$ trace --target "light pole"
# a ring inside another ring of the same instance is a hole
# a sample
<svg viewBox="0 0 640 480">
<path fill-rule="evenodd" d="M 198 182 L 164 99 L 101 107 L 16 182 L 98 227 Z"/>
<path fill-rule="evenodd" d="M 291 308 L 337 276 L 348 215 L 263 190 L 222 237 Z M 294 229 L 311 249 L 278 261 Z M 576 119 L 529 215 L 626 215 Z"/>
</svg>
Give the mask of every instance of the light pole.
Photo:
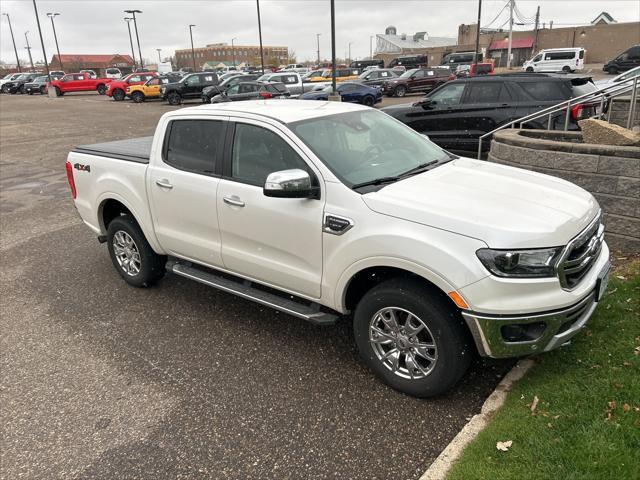
<svg viewBox="0 0 640 480">
<path fill-rule="evenodd" d="M 158 56 L 158 67 L 161 62 L 161 53 L 160 55 L 161 49 L 159 48 L 155 49 L 157 50 Z"/>
<path fill-rule="evenodd" d="M 31 51 L 31 47 L 30 47 L 27 35 L 30 32 L 28 31 L 25 32 L 26 47 L 25 47 L 28 51 L 29 58 L 31 66 L 31 70 L 34 71 L 35 69 L 32 58 Z"/>
<path fill-rule="evenodd" d="M 258 25 L 259 31 L 260 56 L 261 58 L 261 69 L 263 76 L 264 74 L 264 67 L 263 48 L 262 39 L 261 26 L 260 7 L 259 0 L 256 0 L 257 6 Z"/>
<path fill-rule="evenodd" d="M 189 26 L 191 43 L 192 56 L 192 60 L 193 70 L 195 73 L 196 69 L 195 56 L 194 45 L 193 41 L 192 28 L 196 26 L 195 24 L 190 24 Z"/>
<path fill-rule="evenodd" d="M 131 14 L 133 19 L 137 42 L 139 54 L 140 63 L 140 67 L 143 68 L 144 66 L 141 50 L 138 31 L 137 26 L 136 15 L 134 14 L 139 13 L 143 13 L 142 11 L 138 10 L 126 10 L 123 12 Z"/>
<path fill-rule="evenodd" d="M 124 20 L 125 20 L 127 24 L 130 42 L 132 54 L 132 58 L 134 63 L 134 71 L 137 67 L 135 53 L 133 44 L 132 40 L 132 36 L 130 26 L 130 22 L 134 19 L 130 17 L 125 17 Z"/>
<path fill-rule="evenodd" d="M 349 42 L 348 45 L 348 55 L 349 63 L 351 63 L 351 46 L 353 42 Z"/>
<path fill-rule="evenodd" d="M 373 50 L 372 46 L 373 40 L 373 36 L 370 36 L 370 59 L 373 60 Z"/>
<path fill-rule="evenodd" d="M 235 69 L 236 64 L 235 59 L 235 55 L 234 42 L 237 38 L 235 37 L 231 39 L 232 55 L 232 60 L 233 66 Z"/>
<path fill-rule="evenodd" d="M 60 15 L 59 13 L 47 13 L 46 15 L 50 18 L 53 30 L 56 47 L 57 52 L 58 56 L 59 66 L 60 64 L 60 70 L 64 70 L 63 65 L 60 53 L 59 47 L 56 30 L 55 28 L 54 17 Z"/>
<path fill-rule="evenodd" d="M 47 79 L 50 84 L 51 79 L 44 43 L 38 13 L 36 2 L 36 0 L 33 0 L 34 11 L 37 23 L 39 35 L 41 43 L 42 50 L 45 67 L 47 75 Z"/>
<path fill-rule="evenodd" d="M 319 39 L 321 35 L 322 34 L 318 33 L 316 34 L 317 38 L 317 65 L 319 69 L 320 67 L 320 48 Z"/>
<path fill-rule="evenodd" d="M 15 54 L 16 58 L 17 67 L 19 71 L 20 73 L 21 71 L 21 67 L 18 56 L 17 50 L 10 20 L 9 14 L 5 13 L 3 13 L 7 18 L 9 25 L 11 35 Z"/>
<path fill-rule="evenodd" d="M 331 24 L 331 33 L 332 55 L 332 95 L 335 100 L 336 92 L 336 63 L 335 40 L 335 0 L 330 0 Z"/>
<path fill-rule="evenodd" d="M 478 13 L 477 28 L 475 44 L 475 49 L 474 68 L 477 69 L 478 58 L 479 48 L 480 28 L 481 22 L 481 12 L 482 0 L 478 0 Z"/>
</svg>

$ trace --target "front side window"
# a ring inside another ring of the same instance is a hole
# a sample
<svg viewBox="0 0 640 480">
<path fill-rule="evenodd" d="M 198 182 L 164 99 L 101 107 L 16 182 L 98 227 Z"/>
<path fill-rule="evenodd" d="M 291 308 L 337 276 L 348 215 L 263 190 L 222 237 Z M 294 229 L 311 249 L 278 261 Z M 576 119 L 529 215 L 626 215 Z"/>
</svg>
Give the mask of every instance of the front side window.
<svg viewBox="0 0 640 480">
<path fill-rule="evenodd" d="M 423 70 L 417 70 L 413 76 L 411 77 L 414 79 L 421 79 L 425 77 L 425 71 Z M 432 75 L 432 72 L 431 73 Z"/>
<path fill-rule="evenodd" d="M 397 176 L 425 163 L 450 159 L 446 152 L 423 136 L 389 116 L 376 110 L 363 110 L 320 117 L 289 124 L 290 128 L 348 187 L 380 178 Z"/>
<path fill-rule="evenodd" d="M 178 169 L 205 175 L 213 175 L 216 161 L 221 151 L 223 127 L 223 121 L 188 119 L 190 120 L 173 120 L 169 126 L 168 131 L 169 135 L 164 158 L 166 163 Z"/>
<path fill-rule="evenodd" d="M 131 76 L 127 81 L 128 84 L 131 84 L 143 81 L 140 75 L 133 75 L 135 76 Z"/>
<path fill-rule="evenodd" d="M 232 165 L 232 178 L 241 182 L 259 186 L 263 186 L 269 174 L 278 171 L 297 168 L 309 171 L 307 165 L 287 142 L 278 135 L 267 129 L 253 125 L 240 123 L 236 125 L 233 144 Z"/>
<path fill-rule="evenodd" d="M 200 85 L 200 77 L 197 75 L 193 75 L 189 77 L 188 77 L 185 82 L 188 86 L 196 86 Z"/>
<path fill-rule="evenodd" d="M 233 95 L 238 93 L 239 92 L 240 84 L 236 84 L 228 88 L 226 92 L 228 96 L 229 95 Z"/>
<path fill-rule="evenodd" d="M 542 57 L 542 55 L 540 54 L 534 57 L 532 61 L 534 62 L 538 62 L 541 61 Z"/>
<path fill-rule="evenodd" d="M 465 83 L 459 83 L 455 84 L 447 85 L 430 95 L 431 100 L 437 105 L 459 105 L 465 87 Z"/>
</svg>

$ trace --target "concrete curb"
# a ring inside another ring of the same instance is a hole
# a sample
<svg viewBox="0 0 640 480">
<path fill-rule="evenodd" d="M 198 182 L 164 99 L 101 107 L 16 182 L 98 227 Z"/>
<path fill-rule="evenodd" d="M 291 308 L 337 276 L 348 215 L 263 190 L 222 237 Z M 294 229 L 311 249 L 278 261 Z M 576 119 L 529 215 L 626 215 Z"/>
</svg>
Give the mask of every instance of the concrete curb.
<svg viewBox="0 0 640 480">
<path fill-rule="evenodd" d="M 484 403 L 479 414 L 475 415 L 461 430 L 434 461 L 420 478 L 420 480 L 444 480 L 454 462 L 459 459 L 464 449 L 486 426 L 497 410 L 504 404 L 507 394 L 512 388 L 514 383 L 522 378 L 527 371 L 536 363 L 530 359 L 525 359 L 518 362 L 504 377 Z"/>
</svg>

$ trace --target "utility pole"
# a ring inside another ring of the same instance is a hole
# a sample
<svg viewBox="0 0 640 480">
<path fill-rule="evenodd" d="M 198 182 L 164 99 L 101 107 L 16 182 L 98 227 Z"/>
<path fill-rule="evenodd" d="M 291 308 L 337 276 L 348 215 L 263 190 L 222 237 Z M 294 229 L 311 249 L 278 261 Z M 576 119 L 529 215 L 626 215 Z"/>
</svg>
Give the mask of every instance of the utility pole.
<svg viewBox="0 0 640 480">
<path fill-rule="evenodd" d="M 197 25 L 191 24 L 189 26 L 191 43 L 192 57 L 192 62 L 193 70 L 195 73 L 196 69 L 195 54 L 194 47 L 192 31 L 192 28 L 196 26 Z"/>
<path fill-rule="evenodd" d="M 331 24 L 331 33 L 332 55 L 332 96 L 335 98 L 337 92 L 336 89 L 336 62 L 335 39 L 335 0 L 330 0 Z"/>
<path fill-rule="evenodd" d="M 64 70 L 63 65 L 60 53 L 57 36 L 56 30 L 55 28 L 54 17 L 60 15 L 59 13 L 47 13 L 46 15 L 50 18 L 53 30 L 56 47 L 57 52 L 58 56 L 59 66 L 60 64 L 60 70 Z"/>
<path fill-rule="evenodd" d="M 511 67 L 512 44 L 513 23 L 514 24 L 513 18 L 514 6 L 514 0 L 510 0 L 509 3 L 510 13 L 509 26 L 508 47 L 507 64 L 507 68 Z"/>
<path fill-rule="evenodd" d="M 125 10 L 125 13 L 129 13 L 132 14 L 136 36 L 139 54 L 140 64 L 141 69 L 144 68 L 143 58 L 142 57 L 140 44 L 138 30 L 137 28 L 136 13 L 143 13 L 142 11 L 138 10 Z"/>
<path fill-rule="evenodd" d="M 161 62 L 161 53 L 160 55 L 161 49 L 159 48 L 155 49 L 157 50 L 158 56 L 158 67 Z"/>
<path fill-rule="evenodd" d="M 134 70 L 138 69 L 137 68 L 135 53 L 135 52 L 132 40 L 132 35 L 131 33 L 130 22 L 134 19 L 130 17 L 125 17 L 124 20 L 125 20 L 127 24 L 130 42 L 132 54 L 132 58 L 134 63 Z"/>
<path fill-rule="evenodd" d="M 317 38 L 317 65 L 319 69 L 320 67 L 320 46 L 319 39 L 321 35 L 322 34 L 318 33 L 316 34 Z"/>
<path fill-rule="evenodd" d="M 263 48 L 262 37 L 261 26 L 260 7 L 259 0 L 256 0 L 257 6 L 258 25 L 259 29 L 259 41 L 260 49 L 261 67 L 261 71 L 264 76 L 264 65 Z"/>
<path fill-rule="evenodd" d="M 26 31 L 25 34 L 25 38 L 27 46 L 25 47 L 28 51 L 29 58 L 31 66 L 31 70 L 34 71 L 35 69 L 32 58 L 31 51 L 31 47 L 30 47 L 27 35 L 30 32 Z"/>
<path fill-rule="evenodd" d="M 348 58 L 350 64 L 351 62 L 351 46 L 353 42 L 349 42 L 348 45 Z"/>
<path fill-rule="evenodd" d="M 370 36 L 370 59 L 373 60 L 373 50 L 372 46 L 373 40 L 373 36 Z"/>
<path fill-rule="evenodd" d="M 46 73 L 47 73 L 47 78 L 48 82 L 51 82 L 51 78 L 44 44 L 38 13 L 36 2 L 36 0 L 33 0 L 34 11 L 36 18 L 38 29 L 42 50 Z"/>
<path fill-rule="evenodd" d="M 235 51 L 234 42 L 237 38 L 235 37 L 231 39 L 232 55 L 232 60 L 233 66 L 235 69 L 236 64 L 235 55 Z"/>
<path fill-rule="evenodd" d="M 17 67 L 19 72 L 21 72 L 21 67 L 18 55 L 14 37 L 10 20 L 9 14 L 7 13 L 3 13 L 7 18 L 9 25 L 12 40 L 14 49 L 14 51 L 16 58 Z"/>
<path fill-rule="evenodd" d="M 535 20 L 535 29 L 534 27 L 535 33 L 534 42 L 532 55 L 533 53 L 534 55 L 537 51 L 538 41 L 539 21 L 540 11 L 540 6 L 538 6 L 537 9 Z"/>
<path fill-rule="evenodd" d="M 478 0 L 478 9 L 477 28 L 475 44 L 474 67 L 475 70 L 477 71 L 478 58 L 479 50 L 480 28 L 481 24 L 481 12 L 482 0 Z"/>
</svg>

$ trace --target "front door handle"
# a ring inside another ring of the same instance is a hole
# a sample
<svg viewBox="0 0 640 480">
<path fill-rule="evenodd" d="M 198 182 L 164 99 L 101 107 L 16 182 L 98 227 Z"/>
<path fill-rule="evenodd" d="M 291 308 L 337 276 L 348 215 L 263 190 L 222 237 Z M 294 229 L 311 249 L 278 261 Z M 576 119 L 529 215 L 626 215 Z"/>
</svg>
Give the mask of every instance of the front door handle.
<svg viewBox="0 0 640 480">
<path fill-rule="evenodd" d="M 228 196 L 223 197 L 223 201 L 228 204 L 231 205 L 240 207 L 244 207 L 245 203 L 244 202 L 240 200 L 240 198 L 234 195 L 233 196 L 227 197 Z"/>
<path fill-rule="evenodd" d="M 155 183 L 162 188 L 171 189 L 173 188 L 173 186 L 169 181 L 168 179 L 160 179 L 155 181 Z"/>
</svg>

